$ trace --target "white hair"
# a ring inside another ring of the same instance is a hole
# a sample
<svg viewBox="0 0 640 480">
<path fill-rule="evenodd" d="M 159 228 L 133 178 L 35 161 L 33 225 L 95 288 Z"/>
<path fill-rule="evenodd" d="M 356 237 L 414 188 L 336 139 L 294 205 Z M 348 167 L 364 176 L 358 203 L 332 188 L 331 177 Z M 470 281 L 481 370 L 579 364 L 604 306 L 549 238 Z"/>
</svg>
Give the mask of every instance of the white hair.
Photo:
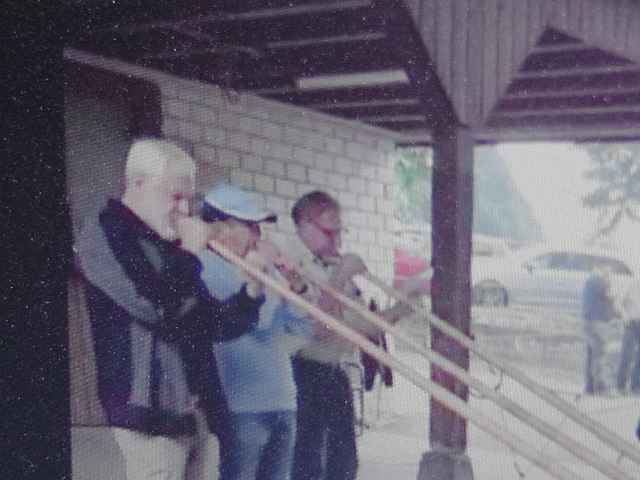
<svg viewBox="0 0 640 480">
<path fill-rule="evenodd" d="M 167 140 L 151 138 L 147 138 L 134 141 L 128 153 L 125 172 L 127 183 L 140 179 L 149 179 L 156 182 L 168 175 L 172 177 L 179 176 L 187 176 L 194 179 L 195 175 L 195 162 L 189 154 L 173 143 Z"/>
</svg>

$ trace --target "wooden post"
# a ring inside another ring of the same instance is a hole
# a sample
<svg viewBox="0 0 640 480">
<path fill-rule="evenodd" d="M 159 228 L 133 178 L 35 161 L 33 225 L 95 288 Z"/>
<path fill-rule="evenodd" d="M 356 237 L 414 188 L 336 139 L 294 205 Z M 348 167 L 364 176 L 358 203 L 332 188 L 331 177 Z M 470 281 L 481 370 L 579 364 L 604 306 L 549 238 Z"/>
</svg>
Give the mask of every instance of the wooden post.
<svg viewBox="0 0 640 480">
<path fill-rule="evenodd" d="M 452 123 L 442 125 L 433 130 L 434 144 L 434 160 L 432 198 L 432 257 L 434 268 L 432 306 L 433 313 L 465 334 L 470 334 L 470 308 L 471 300 L 470 271 L 471 239 L 473 211 L 473 139 L 469 128 Z M 463 479 L 472 478 L 471 465 L 464 455 L 467 444 L 467 421 L 433 398 L 430 402 L 430 423 L 429 438 L 431 451 L 426 453 L 421 465 L 419 479 Z M 432 328 L 431 348 L 466 370 L 469 370 L 469 350 L 436 328 Z M 468 400 L 468 387 L 433 364 L 430 371 L 432 380 L 464 400 Z"/>
</svg>

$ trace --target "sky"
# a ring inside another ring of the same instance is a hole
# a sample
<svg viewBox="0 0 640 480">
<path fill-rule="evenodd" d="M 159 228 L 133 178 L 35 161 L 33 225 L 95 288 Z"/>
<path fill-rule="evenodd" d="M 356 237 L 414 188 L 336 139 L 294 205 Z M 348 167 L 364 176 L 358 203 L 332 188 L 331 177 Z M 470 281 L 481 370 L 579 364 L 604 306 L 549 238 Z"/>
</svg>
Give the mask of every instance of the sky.
<svg viewBox="0 0 640 480">
<path fill-rule="evenodd" d="M 568 143 L 507 143 L 498 145 L 498 150 L 508 166 L 510 174 L 523 196 L 530 205 L 546 236 L 549 241 L 563 243 L 585 242 L 595 230 L 597 214 L 582 205 L 582 197 L 593 188 L 593 183 L 583 177 L 584 173 L 590 166 L 589 157 L 580 145 Z M 640 225 L 625 220 L 611 236 L 611 241 L 620 252 L 635 259 L 640 265 Z"/>
</svg>

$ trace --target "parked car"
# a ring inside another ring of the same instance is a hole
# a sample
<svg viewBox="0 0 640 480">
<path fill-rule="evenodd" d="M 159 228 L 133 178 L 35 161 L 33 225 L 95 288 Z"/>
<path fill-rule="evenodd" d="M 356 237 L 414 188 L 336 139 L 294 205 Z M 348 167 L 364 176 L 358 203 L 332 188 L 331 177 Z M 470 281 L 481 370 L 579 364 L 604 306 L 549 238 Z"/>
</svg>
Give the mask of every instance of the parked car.
<svg viewBox="0 0 640 480">
<path fill-rule="evenodd" d="M 472 262 L 472 300 L 475 305 L 505 306 L 511 304 L 542 305 L 573 312 L 580 312 L 582 289 L 587 278 L 595 267 L 602 266 L 607 267 L 611 273 L 612 289 L 614 295 L 620 295 L 625 291 L 633 276 L 633 272 L 628 263 L 611 252 L 587 248 L 583 249 L 544 246 L 524 249 L 491 262 Z"/>
<path fill-rule="evenodd" d="M 474 234 L 472 238 L 472 256 L 478 258 L 489 258 L 493 259 L 506 257 L 512 253 L 510 248 L 506 240 L 500 237 L 495 237 L 478 234 Z"/>
</svg>

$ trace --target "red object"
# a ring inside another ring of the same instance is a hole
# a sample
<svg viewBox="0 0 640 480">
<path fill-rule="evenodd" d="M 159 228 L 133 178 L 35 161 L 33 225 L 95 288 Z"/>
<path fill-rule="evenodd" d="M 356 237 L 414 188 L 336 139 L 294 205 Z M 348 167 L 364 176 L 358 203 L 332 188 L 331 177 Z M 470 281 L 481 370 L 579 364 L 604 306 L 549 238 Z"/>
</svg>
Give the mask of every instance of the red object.
<svg viewBox="0 0 640 480">
<path fill-rule="evenodd" d="M 409 277 L 421 274 L 427 271 L 430 267 L 430 263 L 426 258 L 412 253 L 406 250 L 396 247 L 394 250 L 394 272 L 395 276 L 400 276 Z"/>
<path fill-rule="evenodd" d="M 416 276 L 422 280 L 421 289 L 425 291 L 432 291 L 433 287 L 432 280 L 432 273 L 431 261 L 422 256 L 401 248 L 397 247 L 394 250 L 394 276 L 393 287 L 400 290 L 408 279 L 414 281 Z"/>
</svg>

